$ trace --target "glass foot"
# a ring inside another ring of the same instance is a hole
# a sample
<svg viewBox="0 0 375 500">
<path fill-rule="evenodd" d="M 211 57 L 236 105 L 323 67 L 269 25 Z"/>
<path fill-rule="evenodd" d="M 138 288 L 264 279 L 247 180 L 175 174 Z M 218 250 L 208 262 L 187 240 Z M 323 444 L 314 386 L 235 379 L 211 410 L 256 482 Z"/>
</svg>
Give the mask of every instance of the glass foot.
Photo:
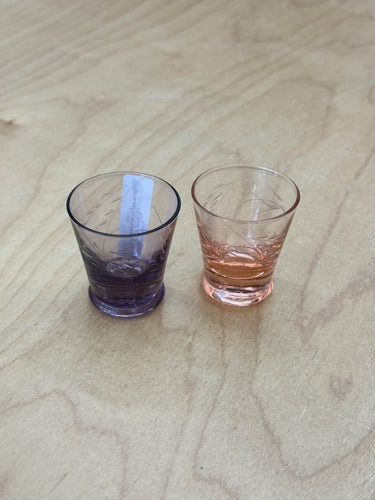
<svg viewBox="0 0 375 500">
<path fill-rule="evenodd" d="M 208 281 L 203 271 L 201 278 L 201 283 L 204 290 L 211 298 L 221 303 L 231 305 L 242 306 L 242 307 L 258 303 L 264 300 L 273 290 L 273 278 L 266 285 L 242 288 L 214 285 Z"/>
<path fill-rule="evenodd" d="M 89 286 L 89 297 L 94 306 L 101 311 L 112 316 L 125 318 L 141 316 L 150 312 L 155 309 L 162 300 L 164 296 L 165 290 L 164 284 L 162 284 L 161 288 L 154 294 L 145 298 L 144 297 L 139 299 L 118 301 L 118 299 L 116 304 L 103 300 L 93 293 Z"/>
</svg>

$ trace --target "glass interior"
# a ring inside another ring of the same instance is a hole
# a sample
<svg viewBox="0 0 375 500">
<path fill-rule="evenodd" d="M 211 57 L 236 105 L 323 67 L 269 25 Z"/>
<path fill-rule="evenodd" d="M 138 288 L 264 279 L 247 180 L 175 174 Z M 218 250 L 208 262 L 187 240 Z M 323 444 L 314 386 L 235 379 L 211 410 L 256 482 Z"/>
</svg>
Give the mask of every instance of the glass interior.
<svg viewBox="0 0 375 500">
<path fill-rule="evenodd" d="M 244 165 L 232 165 L 212 169 L 200 175 L 193 184 L 192 193 L 194 201 L 206 210 L 218 216 L 230 219 L 248 221 L 259 221 L 278 217 L 292 210 L 297 206 L 299 199 L 299 189 L 292 180 L 283 174 L 267 168 Z"/>
<path fill-rule="evenodd" d="M 69 196 L 67 204 L 68 211 L 73 221 L 79 225 L 102 234 L 117 235 L 132 235 L 155 230 L 166 225 L 176 218 L 180 208 L 180 198 L 175 189 L 168 183 L 154 176 L 133 172 L 117 172 L 101 175 L 88 179 L 76 187 Z M 122 231 L 124 221 L 128 215 L 123 209 L 127 208 L 132 214 L 132 219 L 136 220 L 140 209 L 147 210 L 146 227 L 133 226 L 131 230 Z M 124 176 L 136 177 L 136 183 L 139 187 L 136 196 L 131 192 L 124 190 Z M 151 188 L 142 193 L 142 184 L 146 180 Z M 133 196 L 130 202 L 125 199 L 126 196 Z"/>
</svg>

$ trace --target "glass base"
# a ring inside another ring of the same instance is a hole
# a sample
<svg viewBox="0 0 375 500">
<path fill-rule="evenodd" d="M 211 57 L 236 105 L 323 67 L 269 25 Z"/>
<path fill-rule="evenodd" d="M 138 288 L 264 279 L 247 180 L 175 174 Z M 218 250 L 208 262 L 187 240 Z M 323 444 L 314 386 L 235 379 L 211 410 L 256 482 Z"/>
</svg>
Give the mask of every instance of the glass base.
<svg viewBox="0 0 375 500">
<path fill-rule="evenodd" d="M 158 292 L 146 298 L 143 298 L 131 300 L 123 300 L 121 305 L 104 301 L 92 292 L 91 288 L 89 286 L 89 297 L 94 306 L 101 311 L 112 316 L 125 318 L 141 316 L 155 309 L 162 300 L 164 296 L 165 290 L 164 284 L 163 283 Z"/>
<path fill-rule="evenodd" d="M 262 286 L 240 288 L 230 287 L 222 285 L 223 286 L 214 285 L 207 280 L 204 271 L 201 276 L 201 283 L 204 290 L 210 297 L 219 302 L 224 304 L 240 306 L 244 307 L 250 305 L 255 304 L 262 301 L 272 292 L 274 284 L 272 279 L 266 284 Z"/>
</svg>

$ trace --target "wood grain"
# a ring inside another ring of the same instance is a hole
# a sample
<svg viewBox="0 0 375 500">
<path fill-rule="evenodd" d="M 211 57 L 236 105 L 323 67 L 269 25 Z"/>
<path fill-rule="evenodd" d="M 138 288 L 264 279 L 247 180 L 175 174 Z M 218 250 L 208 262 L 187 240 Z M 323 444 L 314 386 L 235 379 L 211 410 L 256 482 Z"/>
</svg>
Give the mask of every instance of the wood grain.
<svg viewBox="0 0 375 500">
<path fill-rule="evenodd" d="M 375 203 L 375 3 L 371 0 L 253 0 L 169 0 L 133 1 L 2 0 L 0 83 L 1 303 L 0 324 L 0 499 L 219 499 L 280 498 L 375 499 L 375 399 L 374 395 Z M 115 320 L 96 311 L 87 300 L 87 280 L 65 209 L 67 193 L 80 181 L 95 174 L 120 169 L 145 171 L 165 178 L 180 191 L 182 206 L 165 277 L 166 297 L 154 313 L 135 320 Z M 201 256 L 190 197 L 191 182 L 205 168 L 239 161 L 266 165 L 288 173 L 300 187 L 303 196 L 275 273 L 275 291 L 263 304 L 240 310 L 213 304 L 200 289 Z"/>
</svg>

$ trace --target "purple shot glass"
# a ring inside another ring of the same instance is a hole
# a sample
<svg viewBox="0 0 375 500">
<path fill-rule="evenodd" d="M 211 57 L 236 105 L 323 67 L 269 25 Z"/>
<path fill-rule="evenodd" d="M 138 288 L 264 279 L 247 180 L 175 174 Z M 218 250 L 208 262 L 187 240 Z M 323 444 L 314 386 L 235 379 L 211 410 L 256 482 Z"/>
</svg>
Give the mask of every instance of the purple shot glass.
<svg viewBox="0 0 375 500">
<path fill-rule="evenodd" d="M 180 198 L 175 188 L 167 182 L 155 176 L 136 172 L 113 172 L 89 178 L 78 185 L 72 190 L 67 199 L 67 209 L 84 263 L 89 281 L 89 296 L 92 302 L 99 310 L 112 316 L 123 317 L 141 316 L 155 309 L 164 296 L 163 276 L 178 214 L 181 206 Z"/>
</svg>

